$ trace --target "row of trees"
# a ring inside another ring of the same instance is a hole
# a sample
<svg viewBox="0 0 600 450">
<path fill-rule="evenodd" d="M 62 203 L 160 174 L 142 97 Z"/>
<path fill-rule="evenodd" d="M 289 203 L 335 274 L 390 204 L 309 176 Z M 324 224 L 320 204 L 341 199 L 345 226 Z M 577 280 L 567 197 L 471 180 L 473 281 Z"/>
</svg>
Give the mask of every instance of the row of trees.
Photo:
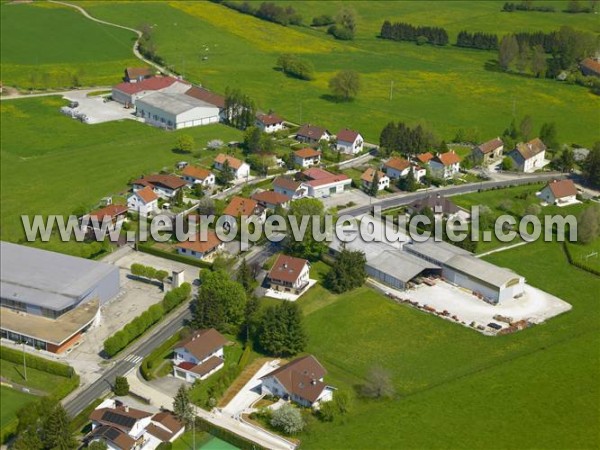
<svg viewBox="0 0 600 450">
<path fill-rule="evenodd" d="M 148 59 L 155 62 L 160 65 L 164 64 L 164 59 L 157 54 L 158 48 L 156 44 L 152 25 L 148 24 L 143 24 L 139 27 L 141 32 L 141 36 L 139 40 L 138 49 L 143 56 Z"/>
<path fill-rule="evenodd" d="M 11 448 L 15 450 L 43 450 L 50 449 L 71 450 L 78 447 L 78 443 L 75 439 L 71 427 L 70 420 L 67 413 L 60 403 L 50 397 L 43 397 L 31 404 L 26 405 L 17 412 L 18 423 L 16 440 L 12 443 Z"/>
<path fill-rule="evenodd" d="M 303 80 L 313 80 L 314 67 L 313 64 L 309 61 L 302 59 L 295 55 L 289 54 L 282 54 L 277 61 L 277 65 L 286 75 Z"/>
<path fill-rule="evenodd" d="M 379 142 L 381 150 L 385 156 L 389 156 L 392 152 L 396 151 L 406 155 L 410 155 L 427 151 L 431 147 L 435 146 L 435 138 L 432 133 L 427 130 L 420 125 L 418 125 L 413 128 L 402 122 L 396 123 L 392 121 L 387 124 L 381 132 Z"/>
<path fill-rule="evenodd" d="M 286 7 L 280 6 L 272 2 L 262 2 L 257 8 L 251 3 L 247 1 L 243 2 L 212 0 L 214 2 L 235 10 L 244 14 L 252 15 L 258 18 L 285 26 L 290 25 L 300 25 L 303 19 L 301 15 L 295 11 L 293 7 L 289 6 Z"/>
<path fill-rule="evenodd" d="M 553 6 L 539 5 L 534 5 L 532 0 L 528 0 L 518 3 L 506 2 L 503 6 L 502 11 L 508 12 L 521 11 L 551 12 L 555 12 L 555 8 Z"/>
<path fill-rule="evenodd" d="M 440 27 L 416 26 L 402 22 L 392 23 L 386 20 L 381 27 L 380 37 L 384 39 L 389 39 L 399 41 L 414 41 L 418 43 L 429 43 L 440 46 L 447 45 L 449 40 L 446 30 Z"/>
<path fill-rule="evenodd" d="M 134 263 L 131 267 L 131 271 L 132 275 L 146 278 L 151 280 L 152 279 L 162 282 L 168 275 L 168 272 L 164 270 L 159 270 L 154 268 L 150 266 L 146 266 L 138 263 Z"/>
<path fill-rule="evenodd" d="M 497 35 L 488 33 L 477 32 L 471 33 L 466 31 L 462 31 L 458 33 L 456 45 L 459 47 L 473 48 L 477 49 L 490 50 L 494 50 L 498 49 L 498 39 Z"/>
<path fill-rule="evenodd" d="M 225 120 L 227 124 L 239 129 L 244 129 L 249 126 L 254 124 L 256 111 L 256 106 L 253 100 L 247 95 L 243 93 L 237 88 L 230 89 L 232 88 L 227 87 L 225 93 Z"/>
<path fill-rule="evenodd" d="M 526 43 L 519 45 L 515 35 L 508 35 L 503 37 L 500 43 L 498 60 L 501 67 L 506 71 L 514 67 L 519 73 L 524 73 L 529 69 L 534 76 L 539 77 L 546 74 L 548 66 L 546 55 L 543 48 L 538 44 L 532 48 Z"/>
</svg>

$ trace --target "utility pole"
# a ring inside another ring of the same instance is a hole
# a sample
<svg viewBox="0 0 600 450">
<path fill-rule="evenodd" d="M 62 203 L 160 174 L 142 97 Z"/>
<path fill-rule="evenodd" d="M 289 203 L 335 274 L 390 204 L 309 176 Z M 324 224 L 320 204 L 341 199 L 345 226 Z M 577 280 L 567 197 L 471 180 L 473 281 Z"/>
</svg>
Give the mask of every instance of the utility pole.
<svg viewBox="0 0 600 450">
<path fill-rule="evenodd" d="M 390 86 L 390 95 L 389 100 L 391 101 L 393 97 L 393 86 L 394 82 L 392 79 Z"/>
<path fill-rule="evenodd" d="M 27 375 L 26 360 L 25 345 L 25 341 L 22 341 L 23 349 L 23 360 L 24 374 L 24 378 L 26 382 L 27 380 Z"/>
</svg>

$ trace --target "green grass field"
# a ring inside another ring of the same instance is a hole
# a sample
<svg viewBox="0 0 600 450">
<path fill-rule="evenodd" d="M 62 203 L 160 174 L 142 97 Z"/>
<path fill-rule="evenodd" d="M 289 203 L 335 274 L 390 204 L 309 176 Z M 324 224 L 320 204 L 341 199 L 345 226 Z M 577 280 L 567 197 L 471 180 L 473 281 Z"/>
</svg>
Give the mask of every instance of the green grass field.
<svg viewBox="0 0 600 450">
<path fill-rule="evenodd" d="M 377 141 L 381 129 L 390 119 L 430 125 L 440 138 L 451 139 L 459 128 L 476 128 L 482 140 L 500 134 L 510 122 L 514 109 L 517 119 L 527 114 L 533 115 L 536 131 L 546 121 L 556 121 L 561 142 L 589 145 L 597 138 L 598 98 L 585 89 L 556 82 L 503 74 L 484 68 L 497 55 L 493 52 L 461 49 L 453 46 L 439 48 L 379 40 L 376 36 L 383 19 L 403 20 L 447 26 L 453 35 L 463 28 L 473 31 L 494 31 L 501 34 L 511 30 L 552 30 L 566 24 L 589 31 L 598 31 L 597 20 L 590 14 L 500 13 L 502 2 L 440 2 L 352 2 L 359 15 L 358 38 L 352 42 L 335 41 L 323 32 L 305 27 L 284 27 L 241 14 L 219 5 L 204 2 L 126 3 L 86 2 L 85 7 L 98 17 L 131 26 L 138 26 L 140 22 L 156 24 L 155 33 L 160 55 L 186 77 L 222 93 L 227 86 L 235 86 L 250 94 L 262 109 L 272 108 L 292 121 L 320 123 L 335 132 L 342 127 L 348 126 L 360 129 L 369 141 Z M 328 101 L 328 79 L 340 69 L 355 69 L 361 73 L 363 87 L 357 99 L 346 104 Z M 277 58 L 283 52 L 299 53 L 316 67 L 315 80 L 308 82 L 289 78 L 274 69 Z M 340 2 L 294 2 L 294 7 L 303 12 L 307 22 L 316 14 L 338 11 Z M 389 100 L 391 80 L 395 82 L 393 100 Z"/>
<path fill-rule="evenodd" d="M 66 378 L 29 367 L 27 369 L 27 380 L 24 379 L 23 365 L 4 360 L 0 360 L 0 375 L 4 378 L 18 384 L 43 391 L 49 394 L 59 393 L 64 390 L 64 386 L 68 381 Z"/>
<path fill-rule="evenodd" d="M 172 149 L 180 132 L 167 132 L 129 120 L 93 125 L 83 124 L 58 113 L 63 100 L 57 97 L 5 101 L 0 104 L 1 122 L 1 183 L 2 191 L 0 197 L 2 204 L 1 239 L 16 241 L 23 238 L 20 214 L 69 214 L 80 205 L 90 209 L 99 202 L 102 197 L 126 191 L 132 178 L 164 168 L 174 169 L 174 163 L 181 160 L 194 161 L 193 155 L 173 153 Z M 192 135 L 199 149 L 204 147 L 209 140 L 218 138 L 226 142 L 240 139 L 241 132 L 221 124 L 187 129 L 182 133 Z M 82 245 L 75 243 L 60 243 L 57 239 L 48 244 L 48 248 L 76 254 Z M 203 163 L 209 163 L 217 152 L 206 151 L 201 155 Z"/>
<path fill-rule="evenodd" d="M 15 415 L 17 411 L 29 402 L 31 401 L 36 397 L 4 386 L 0 386 L 0 397 L 2 405 L 0 409 L 0 430 L 15 419 Z"/>
<path fill-rule="evenodd" d="M 129 31 L 92 22 L 71 8 L 45 2 L 36 2 L 32 4 L 15 4 L 3 1 L 0 5 L 1 27 L 1 64 L 3 85 L 16 86 L 23 89 L 36 88 L 52 88 L 69 87 L 77 84 L 85 86 L 114 84 L 120 81 L 125 67 L 142 64 L 131 54 L 135 34 Z"/>
<path fill-rule="evenodd" d="M 303 448 L 518 448 L 597 448 L 599 441 L 597 433 L 590 433 L 599 419 L 600 383 L 598 346 L 600 341 L 597 331 L 600 324 L 597 295 L 600 289 L 600 279 L 568 265 L 559 244 L 536 242 L 523 247 L 491 255 L 486 259 L 501 266 L 513 268 L 531 283 L 570 302 L 574 310 L 544 324 L 513 335 L 492 338 L 402 305 L 395 304 L 369 288 L 362 288 L 342 296 L 333 295 L 320 286 L 315 287 L 300 300 L 310 338 L 308 351 L 316 355 L 328 370 L 327 382 L 350 393 L 364 381 L 365 374 L 372 365 L 379 363 L 391 372 L 398 394 L 394 400 L 368 401 L 356 398 L 352 412 L 343 420 L 332 424 L 316 422 L 301 436 Z M 319 264 L 311 276 L 318 276 L 326 270 Z"/>
</svg>

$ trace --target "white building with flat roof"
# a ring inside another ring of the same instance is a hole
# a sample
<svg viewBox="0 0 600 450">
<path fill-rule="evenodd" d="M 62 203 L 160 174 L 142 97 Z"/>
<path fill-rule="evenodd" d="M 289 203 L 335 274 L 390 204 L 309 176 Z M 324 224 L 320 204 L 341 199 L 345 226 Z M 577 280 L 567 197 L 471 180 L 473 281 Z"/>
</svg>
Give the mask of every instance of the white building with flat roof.
<svg viewBox="0 0 600 450">
<path fill-rule="evenodd" d="M 182 93 L 162 92 L 154 92 L 143 97 L 137 100 L 136 105 L 136 115 L 142 118 L 146 123 L 163 128 L 170 129 L 178 129 L 216 123 L 220 122 L 220 109 L 216 106 Z"/>
</svg>

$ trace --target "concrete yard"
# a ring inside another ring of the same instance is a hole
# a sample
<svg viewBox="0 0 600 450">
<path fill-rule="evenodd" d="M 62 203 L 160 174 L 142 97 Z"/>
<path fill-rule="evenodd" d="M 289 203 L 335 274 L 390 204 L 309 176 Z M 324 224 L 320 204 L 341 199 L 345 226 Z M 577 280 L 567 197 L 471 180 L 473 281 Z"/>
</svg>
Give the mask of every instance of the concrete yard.
<svg viewBox="0 0 600 450">
<path fill-rule="evenodd" d="M 80 103 L 72 112 L 82 114 L 88 117 L 86 123 L 91 124 L 127 119 L 136 119 L 134 113 L 135 109 L 127 109 L 120 103 L 113 101 L 105 101 L 105 97 L 101 96 L 87 96 L 88 91 L 72 91 L 63 97 L 68 100 Z"/>
<path fill-rule="evenodd" d="M 231 415 L 233 417 L 237 417 L 246 411 L 248 411 L 255 402 L 262 397 L 260 386 L 261 384 L 260 378 L 271 372 L 279 367 L 279 360 L 274 360 L 265 363 L 241 389 L 227 405 L 222 409 L 223 413 Z"/>
<path fill-rule="evenodd" d="M 369 204 L 370 200 L 370 196 L 358 189 L 350 189 L 352 190 L 347 190 L 342 193 L 332 195 L 328 197 L 320 199 L 324 205 L 325 209 L 342 206 L 352 202 L 357 206 L 361 206 Z M 341 211 L 343 212 L 343 208 Z"/>
<path fill-rule="evenodd" d="M 524 320 L 537 324 L 570 310 L 572 306 L 559 298 L 526 284 L 524 295 L 519 298 L 513 298 L 495 305 L 487 303 L 474 296 L 470 292 L 440 280 L 435 280 L 435 285 L 431 286 L 422 284 L 408 290 L 403 291 L 395 290 L 379 283 L 375 283 L 380 290 L 392 294 L 401 299 L 407 299 L 433 308 L 437 311 L 449 311 L 448 319 L 454 321 L 451 317 L 457 315 L 459 323 L 463 322 L 467 326 L 473 322 L 484 327 L 483 334 L 493 334 L 497 332 L 487 326 L 490 322 L 496 323 L 507 329 L 508 324 L 494 319 L 494 316 L 499 315 L 512 318 L 513 322 Z"/>
</svg>

